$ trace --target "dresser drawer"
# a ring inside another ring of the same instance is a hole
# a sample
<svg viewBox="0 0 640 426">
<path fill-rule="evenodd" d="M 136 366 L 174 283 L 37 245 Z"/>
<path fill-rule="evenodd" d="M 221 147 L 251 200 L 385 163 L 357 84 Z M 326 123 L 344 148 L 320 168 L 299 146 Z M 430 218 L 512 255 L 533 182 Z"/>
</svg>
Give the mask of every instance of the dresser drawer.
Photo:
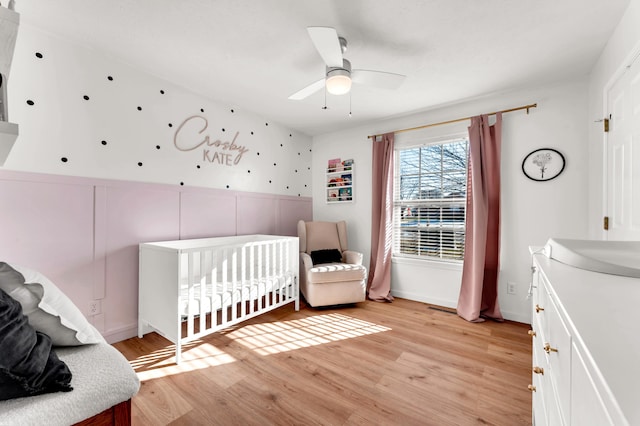
<svg viewBox="0 0 640 426">
<path fill-rule="evenodd" d="M 558 408 L 563 420 L 560 424 L 568 424 L 571 417 L 571 335 L 560 314 L 549 284 L 546 281 L 545 277 L 541 275 L 539 281 L 538 305 L 534 310 L 538 326 L 541 330 L 540 338 L 535 340 L 536 350 L 542 353 L 548 367 L 549 382 L 553 386 Z M 547 411 L 554 415 L 549 404 L 547 404 Z"/>
<path fill-rule="evenodd" d="M 551 382 L 550 371 L 544 351 L 536 348 L 534 344 L 533 356 L 532 383 L 536 390 L 532 392 L 533 412 L 533 425 L 543 426 L 552 425 L 565 425 L 558 404 L 558 399 L 556 395 L 555 389 Z"/>
</svg>

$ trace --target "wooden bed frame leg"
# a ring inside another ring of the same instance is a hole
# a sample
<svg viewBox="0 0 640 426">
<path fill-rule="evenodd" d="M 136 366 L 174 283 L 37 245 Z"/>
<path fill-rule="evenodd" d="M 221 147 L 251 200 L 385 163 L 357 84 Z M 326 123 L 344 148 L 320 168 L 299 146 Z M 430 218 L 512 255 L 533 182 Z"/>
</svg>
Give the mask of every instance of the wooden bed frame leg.
<svg viewBox="0 0 640 426">
<path fill-rule="evenodd" d="M 111 407 L 104 411 L 92 417 L 77 423 L 73 426 L 102 426 L 106 425 L 129 426 L 131 425 L 131 399 L 129 399 Z"/>
</svg>

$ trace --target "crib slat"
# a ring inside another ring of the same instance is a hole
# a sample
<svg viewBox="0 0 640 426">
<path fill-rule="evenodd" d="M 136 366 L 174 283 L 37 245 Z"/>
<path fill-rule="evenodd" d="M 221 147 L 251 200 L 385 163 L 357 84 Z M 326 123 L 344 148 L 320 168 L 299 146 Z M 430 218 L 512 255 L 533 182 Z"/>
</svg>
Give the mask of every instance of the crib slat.
<svg viewBox="0 0 640 426">
<path fill-rule="evenodd" d="M 251 315 L 254 311 L 253 292 L 256 287 L 255 255 L 256 246 L 252 244 L 249 246 L 250 252 L 249 259 L 250 265 L 250 274 L 249 278 L 250 286 L 250 297 L 251 301 L 249 309 Z M 257 295 L 257 290 L 256 293 Z"/>
<path fill-rule="evenodd" d="M 272 294 L 273 286 L 270 281 L 271 277 L 271 260 L 272 244 L 268 243 L 265 246 L 265 275 L 264 279 L 265 291 L 265 308 L 267 308 L 271 305 L 272 301 Z"/>
<path fill-rule="evenodd" d="M 217 292 L 218 284 L 218 269 L 217 260 L 218 262 L 217 250 L 212 250 L 211 255 L 211 306 L 212 310 L 211 317 L 211 329 L 218 325 L 217 315 L 218 291 Z"/>
<path fill-rule="evenodd" d="M 263 249 L 263 245 L 259 245 L 258 248 L 258 298 L 259 302 L 258 305 L 258 309 L 260 310 L 264 309 L 264 302 L 261 295 L 265 293 L 261 292 L 263 285 L 263 261 L 262 257 Z"/>
<path fill-rule="evenodd" d="M 289 274 L 291 269 L 289 256 L 290 254 L 289 245 L 284 239 L 282 243 L 284 252 L 283 257 L 284 258 L 283 263 L 284 264 L 282 273 L 286 276 L 285 280 L 285 284 L 287 289 L 287 299 L 291 299 L 293 294 L 293 286 L 289 282 Z"/>
<path fill-rule="evenodd" d="M 194 277 L 193 252 L 188 252 L 187 255 L 187 280 L 188 292 L 187 315 L 187 337 L 191 337 L 193 335 L 194 325 L 194 318 L 193 311 L 195 295 L 195 290 L 194 285 L 195 281 Z"/>
<path fill-rule="evenodd" d="M 231 318 L 236 320 L 237 316 L 237 299 L 236 295 L 238 290 L 237 273 L 237 253 L 238 249 L 233 247 L 232 252 L 232 281 L 230 297 L 231 309 Z"/>
<path fill-rule="evenodd" d="M 205 305 L 206 301 L 207 289 L 207 276 L 206 269 L 207 261 L 210 255 L 210 251 L 205 251 L 200 253 L 199 277 L 200 275 L 200 294 L 199 325 L 199 331 L 202 332 L 206 327 L 206 312 L 207 310 Z"/>
<path fill-rule="evenodd" d="M 227 309 L 226 300 L 228 289 L 228 252 L 227 248 L 224 248 L 221 253 L 222 255 L 221 263 L 222 281 L 221 304 L 221 319 L 222 325 L 228 321 L 227 316 Z"/>
<path fill-rule="evenodd" d="M 245 317 L 247 313 L 246 308 L 247 302 L 250 298 L 250 294 L 246 294 L 248 290 L 250 293 L 250 287 L 248 286 L 246 274 L 247 265 L 246 252 L 247 248 L 246 245 L 241 247 L 241 284 L 240 288 L 241 296 L 241 316 Z"/>
</svg>

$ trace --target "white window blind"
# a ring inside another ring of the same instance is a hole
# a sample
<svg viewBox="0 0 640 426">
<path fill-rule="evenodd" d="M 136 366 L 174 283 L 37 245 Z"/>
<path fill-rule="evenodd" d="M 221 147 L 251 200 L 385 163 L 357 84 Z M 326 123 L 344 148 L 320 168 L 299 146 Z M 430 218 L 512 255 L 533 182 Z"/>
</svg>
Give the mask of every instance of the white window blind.
<svg viewBox="0 0 640 426">
<path fill-rule="evenodd" d="M 466 193 L 467 181 L 468 138 L 463 137 L 452 140 L 442 141 L 437 143 L 397 149 L 395 157 L 394 196 L 394 256 L 425 258 L 439 260 L 462 260 L 464 254 Z"/>
</svg>

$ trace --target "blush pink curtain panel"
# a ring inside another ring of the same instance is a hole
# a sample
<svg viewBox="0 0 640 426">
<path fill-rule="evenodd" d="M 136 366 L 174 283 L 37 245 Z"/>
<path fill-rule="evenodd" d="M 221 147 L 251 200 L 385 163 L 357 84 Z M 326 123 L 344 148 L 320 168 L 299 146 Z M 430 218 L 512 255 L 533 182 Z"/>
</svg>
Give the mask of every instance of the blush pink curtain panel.
<svg viewBox="0 0 640 426">
<path fill-rule="evenodd" d="M 486 318 L 503 321 L 498 302 L 498 283 L 500 240 L 500 170 L 502 113 L 497 113 L 495 125 L 489 125 L 489 115 L 473 117 L 469 129 L 469 139 L 470 149 L 468 171 L 465 249 L 462 278 L 462 284 L 457 307 L 457 314 L 470 322 L 482 322 Z"/>
<path fill-rule="evenodd" d="M 393 215 L 393 171 L 394 133 L 389 133 L 376 138 L 372 144 L 373 157 L 372 164 L 372 224 L 371 253 L 367 291 L 367 297 L 373 301 L 388 302 L 394 301 L 391 292 L 391 270 Z"/>
</svg>

